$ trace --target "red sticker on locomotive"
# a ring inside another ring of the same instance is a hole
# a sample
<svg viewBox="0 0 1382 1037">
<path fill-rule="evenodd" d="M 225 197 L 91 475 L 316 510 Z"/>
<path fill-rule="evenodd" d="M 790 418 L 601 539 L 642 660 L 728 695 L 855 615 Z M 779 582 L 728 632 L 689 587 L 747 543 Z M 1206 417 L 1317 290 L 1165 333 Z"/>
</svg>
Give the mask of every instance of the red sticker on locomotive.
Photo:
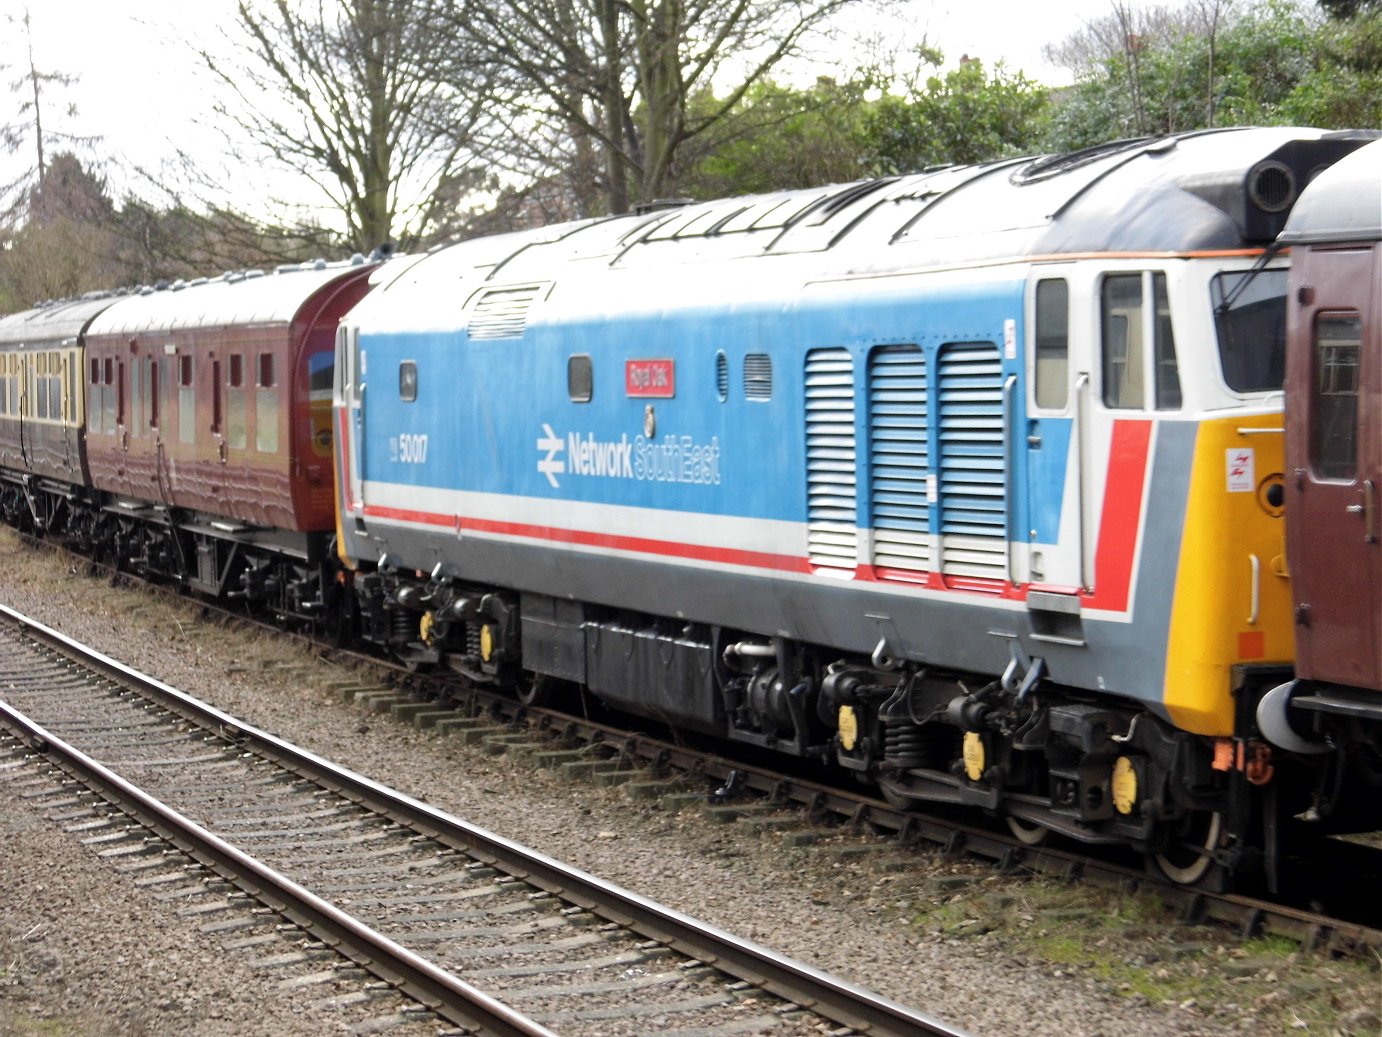
<svg viewBox="0 0 1382 1037">
<path fill-rule="evenodd" d="M 672 398 L 675 394 L 675 362 L 671 359 L 642 359 L 638 360 L 626 360 L 626 396 L 631 397 Z"/>
</svg>

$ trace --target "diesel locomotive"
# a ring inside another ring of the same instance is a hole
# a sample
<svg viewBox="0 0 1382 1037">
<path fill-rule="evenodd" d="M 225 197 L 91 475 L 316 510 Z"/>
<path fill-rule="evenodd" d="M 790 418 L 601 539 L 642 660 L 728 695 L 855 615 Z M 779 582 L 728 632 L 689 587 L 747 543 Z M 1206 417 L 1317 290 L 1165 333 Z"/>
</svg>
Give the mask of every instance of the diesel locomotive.
<svg viewBox="0 0 1382 1037">
<path fill-rule="evenodd" d="M 424 255 L 44 307 L 0 322 L 0 443 L 1 506 L 9 519 L 72 535 L 120 562 L 218 595 L 239 596 L 380 646 L 418 667 L 448 668 L 526 699 L 582 694 L 683 730 L 852 771 L 897 805 L 960 804 L 1000 817 L 1027 843 L 1049 835 L 1135 847 L 1177 882 L 1276 864 L 1286 818 L 1304 814 L 1320 828 L 1378 824 L 1371 804 L 1340 790 L 1367 786 L 1378 746 L 1370 711 L 1377 677 L 1326 673 L 1335 635 L 1321 632 L 1309 670 L 1295 668 L 1299 633 L 1328 631 L 1336 613 L 1301 590 L 1309 523 L 1284 520 L 1305 493 L 1349 498 L 1341 513 L 1372 535 L 1375 475 L 1358 447 L 1348 489 L 1340 461 L 1295 460 L 1282 408 L 1289 351 L 1303 322 L 1322 329 L 1332 385 L 1347 382 L 1349 327 L 1325 292 L 1340 253 L 1377 248 L 1331 237 L 1316 226 L 1339 213 L 1315 196 L 1379 188 L 1377 161 L 1342 183 L 1330 174 L 1365 163 L 1374 134 L 1272 128 L 1208 131 L 809 190 L 684 205 L 461 242 Z M 1318 433 L 1335 451 L 1346 406 L 1329 393 Z M 1371 286 L 1354 308 L 1376 311 L 1377 267 L 1358 262 L 1354 285 Z M 1362 336 L 1352 356 L 1373 356 L 1377 342 Z"/>
</svg>

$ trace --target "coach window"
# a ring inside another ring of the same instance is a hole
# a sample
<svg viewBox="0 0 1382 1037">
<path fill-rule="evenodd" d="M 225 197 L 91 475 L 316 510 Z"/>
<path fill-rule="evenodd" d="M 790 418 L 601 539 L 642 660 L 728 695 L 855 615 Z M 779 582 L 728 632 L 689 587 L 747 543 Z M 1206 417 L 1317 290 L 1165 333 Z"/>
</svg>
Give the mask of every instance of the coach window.
<svg viewBox="0 0 1382 1037">
<path fill-rule="evenodd" d="M 49 392 L 49 403 L 50 417 L 56 420 L 60 420 L 64 417 L 62 402 L 62 391 L 64 376 L 64 371 L 61 354 L 55 351 L 50 353 L 49 364 L 50 373 Z"/>
<path fill-rule="evenodd" d="M 221 361 L 213 357 L 211 382 L 212 388 L 212 413 L 210 431 L 216 435 L 224 435 L 223 416 L 223 399 L 224 391 L 222 379 L 222 365 Z"/>
<path fill-rule="evenodd" d="M 195 416 L 196 396 L 194 374 L 194 358 L 190 355 L 183 355 L 178 358 L 178 385 L 178 413 L 179 441 L 186 443 L 195 443 Z"/>
<path fill-rule="evenodd" d="M 113 358 L 108 358 L 102 360 L 102 431 L 107 434 L 114 434 L 116 430 L 115 368 Z"/>
<path fill-rule="evenodd" d="M 399 396 L 405 402 L 415 402 L 418 394 L 418 375 L 416 361 L 406 360 L 400 363 L 399 370 Z"/>
<path fill-rule="evenodd" d="M 568 360 L 567 378 L 569 399 L 573 402 L 583 403 L 590 402 L 593 398 L 593 373 L 592 360 L 589 355 L 571 355 Z"/>
<path fill-rule="evenodd" d="M 1034 394 L 1036 406 L 1043 409 L 1062 410 L 1068 403 L 1069 299 L 1068 283 L 1063 279 L 1043 279 L 1037 283 L 1034 301 L 1035 350 L 1034 365 Z"/>
<path fill-rule="evenodd" d="M 94 433 L 100 431 L 100 375 L 101 365 L 99 360 L 95 358 L 90 358 L 88 380 L 90 388 L 89 393 L 89 405 L 87 417 L 87 425 L 88 431 Z"/>
<path fill-rule="evenodd" d="M 1181 405 L 1181 391 L 1164 274 L 1145 272 L 1105 277 L 1102 291 L 1102 359 L 1103 401 L 1107 407 L 1121 409 L 1142 409 L 1150 404 L 1159 410 L 1178 409 Z M 1149 377 L 1151 384 L 1151 400 L 1148 391 Z"/>
<path fill-rule="evenodd" d="M 61 396 L 63 372 L 60 352 L 54 351 L 49 353 L 48 361 L 49 375 L 47 387 L 49 399 L 49 417 L 54 420 L 59 420 L 63 417 Z"/>
<path fill-rule="evenodd" d="M 256 392 L 256 450 L 267 453 L 276 453 L 278 449 L 278 397 L 275 380 L 274 354 L 261 352 L 258 357 L 257 369 L 258 373 Z"/>
<path fill-rule="evenodd" d="M 149 362 L 147 357 L 136 356 L 131 359 L 130 368 L 130 431 L 136 437 L 142 436 L 147 423 L 145 384 L 147 366 Z"/>
<path fill-rule="evenodd" d="M 226 440 L 227 446 L 234 449 L 244 449 L 247 444 L 246 396 L 244 372 L 244 357 L 239 354 L 231 354 L 228 359 Z"/>
<path fill-rule="evenodd" d="M 36 400 L 35 417 L 39 419 L 45 419 L 49 418 L 48 407 L 47 378 L 48 358 L 46 353 L 39 353 L 35 359 L 35 392 Z"/>
<path fill-rule="evenodd" d="M 1318 316 L 1313 333 L 1314 376 L 1312 380 L 1314 395 L 1310 427 L 1310 457 L 1312 470 L 1323 479 L 1351 480 L 1356 477 L 1357 463 L 1359 369 L 1362 339 L 1361 319 L 1356 314 L 1326 314 Z"/>
</svg>

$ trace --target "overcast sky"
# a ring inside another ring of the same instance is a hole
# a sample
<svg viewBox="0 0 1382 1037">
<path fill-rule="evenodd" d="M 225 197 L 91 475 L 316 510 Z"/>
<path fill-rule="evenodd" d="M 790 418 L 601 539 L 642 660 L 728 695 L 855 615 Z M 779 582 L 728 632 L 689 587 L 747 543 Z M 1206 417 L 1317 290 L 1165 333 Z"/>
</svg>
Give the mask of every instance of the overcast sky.
<svg viewBox="0 0 1382 1037">
<path fill-rule="evenodd" d="M 104 160 L 116 194 L 126 189 L 119 169 L 137 166 L 157 173 L 180 146 L 198 155 L 219 155 L 225 150 L 210 117 L 211 89 L 197 57 L 198 49 L 222 47 L 221 27 L 233 24 L 235 0 L 0 0 L 0 13 L 18 18 L 29 9 L 37 68 L 81 77 L 71 89 L 51 88 L 48 103 L 76 104 L 76 117 L 46 116 L 52 128 L 101 138 L 89 153 Z M 890 19 L 889 29 L 925 37 L 954 63 L 964 54 L 981 58 L 990 66 L 999 59 L 1041 81 L 1060 82 L 1060 74 L 1042 63 L 1042 45 L 1060 40 L 1111 9 L 1109 0 L 909 0 L 905 18 Z M 0 57 L 6 86 L 27 66 L 22 34 L 14 25 L 0 22 Z M 227 168 L 227 193 L 240 198 L 263 190 L 263 173 L 254 160 Z M 18 99 L 13 93 L 0 96 L 0 123 L 9 122 Z"/>
</svg>

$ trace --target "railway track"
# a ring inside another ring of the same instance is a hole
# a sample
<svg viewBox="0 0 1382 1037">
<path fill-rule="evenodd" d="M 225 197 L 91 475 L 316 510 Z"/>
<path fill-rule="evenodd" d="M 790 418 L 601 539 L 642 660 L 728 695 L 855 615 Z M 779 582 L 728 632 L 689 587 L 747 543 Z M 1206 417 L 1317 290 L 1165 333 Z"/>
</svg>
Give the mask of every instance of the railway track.
<svg viewBox="0 0 1382 1037">
<path fill-rule="evenodd" d="M 456 710 L 457 716 L 485 718 L 489 726 L 565 744 L 580 744 L 609 759 L 608 767 L 640 766 L 658 775 L 679 774 L 705 780 L 733 812 L 735 801 L 802 810 L 807 816 L 893 834 L 904 844 L 930 845 L 990 862 L 1001 870 L 1021 869 L 1105 887 L 1151 889 L 1182 921 L 1220 924 L 1248 937 L 1278 936 L 1329 954 L 1382 953 L 1382 931 L 1369 898 L 1337 898 L 1339 890 L 1382 881 L 1382 852 L 1356 846 L 1331 844 L 1316 848 L 1339 859 L 1310 863 L 1316 875 L 1346 875 L 1347 879 L 1321 880 L 1322 888 L 1302 891 L 1294 902 L 1178 886 L 1134 863 L 1089 853 L 1072 844 L 1027 845 L 1005 832 L 942 814 L 925 814 L 898 809 L 860 789 L 813 780 L 750 760 L 725 755 L 723 746 L 703 748 L 622 726 L 619 719 L 524 705 L 506 694 L 446 677 L 415 673 L 399 665 L 346 649 L 323 647 L 305 635 L 288 633 L 319 650 L 384 674 L 383 683 L 399 690 L 374 699 L 375 708 L 428 703 Z M 206 614 L 278 629 L 264 620 L 202 602 Z M 63 551 L 50 542 L 26 537 L 35 548 Z M 138 581 L 146 589 L 165 590 L 160 584 Z"/>
<path fill-rule="evenodd" d="M 1161 901 L 1185 922 L 1221 924 L 1238 930 L 1244 938 L 1273 935 L 1294 941 L 1304 949 L 1343 955 L 1382 951 L 1382 929 L 1363 921 L 1247 895 L 1175 885 L 1136 865 L 1087 853 L 1068 845 L 1028 845 L 1004 831 L 951 818 L 898 809 L 868 793 L 821 782 L 553 710 L 525 707 L 503 695 L 469 688 L 454 705 L 460 715 L 485 717 L 493 727 L 587 745 L 604 754 L 608 770 L 640 765 L 657 774 L 678 773 L 704 777 L 729 814 L 740 807 L 749 815 L 759 804 L 801 811 L 808 817 L 890 833 L 906 845 L 930 844 L 954 855 L 967 855 L 988 861 L 1004 872 L 1019 869 L 1106 887 L 1154 890 Z M 1347 844 L 1336 847 L 1342 860 L 1352 863 L 1351 890 L 1377 881 L 1378 852 Z M 422 696 L 455 694 L 445 685 L 428 689 L 425 684 L 416 692 L 371 698 L 371 709 L 387 709 Z M 1354 898 L 1354 905 L 1368 917 L 1375 916 L 1374 905 Z"/>
<path fill-rule="evenodd" d="M 491 1034 L 562 1035 L 779 1033 L 958 1034 L 950 1026 L 666 908 L 401 795 L 266 734 L 7 609 L 0 608 L 0 721 L 50 764 L 76 777 L 147 829 L 214 870 L 289 921 L 459 1028 Z M 111 840 L 142 839 L 143 834 L 116 828 Z"/>
</svg>

